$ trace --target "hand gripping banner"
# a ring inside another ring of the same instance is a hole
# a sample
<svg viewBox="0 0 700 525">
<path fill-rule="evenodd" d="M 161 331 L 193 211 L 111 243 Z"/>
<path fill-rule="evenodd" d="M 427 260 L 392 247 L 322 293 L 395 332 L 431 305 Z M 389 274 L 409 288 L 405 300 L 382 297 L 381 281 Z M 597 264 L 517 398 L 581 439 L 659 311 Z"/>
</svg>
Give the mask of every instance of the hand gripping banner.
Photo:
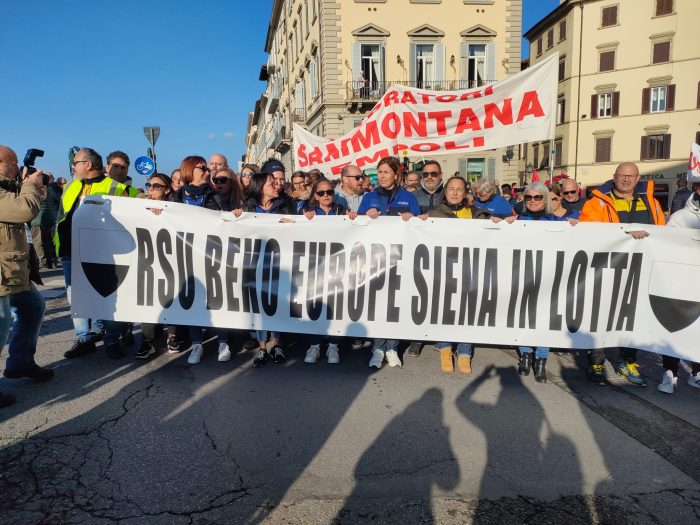
<svg viewBox="0 0 700 525">
<path fill-rule="evenodd" d="M 314 135 L 297 124 L 293 125 L 294 161 L 296 169 L 305 170 L 316 167 L 328 176 L 337 177 L 344 165 L 355 164 L 361 168 L 375 165 L 382 158 L 408 150 L 410 156 L 460 154 L 492 149 L 527 142 L 552 139 L 557 91 L 558 52 L 540 63 L 506 79 L 471 90 L 449 91 L 431 91 L 399 85 L 392 85 L 359 126 L 342 136 L 332 140 Z"/>
<path fill-rule="evenodd" d="M 377 218 L 315 217 L 289 216 L 293 223 L 280 223 L 281 216 L 245 214 L 237 221 L 232 215 L 181 204 L 134 199 L 90 196 L 84 199 L 73 219 L 72 315 L 97 319 L 367 337 L 588 349 L 599 347 L 632 347 L 700 361 L 700 288 L 696 284 L 700 269 L 700 231 L 681 228 L 635 225 L 517 221 L 511 224 L 482 220 Z M 637 241 L 624 232 L 629 228 L 649 230 L 650 237 Z"/>
</svg>

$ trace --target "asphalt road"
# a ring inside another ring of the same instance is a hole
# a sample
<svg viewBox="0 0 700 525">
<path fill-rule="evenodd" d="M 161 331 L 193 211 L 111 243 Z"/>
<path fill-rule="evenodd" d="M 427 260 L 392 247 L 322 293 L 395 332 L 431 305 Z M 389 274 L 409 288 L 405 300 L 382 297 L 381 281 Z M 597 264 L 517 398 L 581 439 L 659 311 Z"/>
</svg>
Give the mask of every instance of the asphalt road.
<svg viewBox="0 0 700 525">
<path fill-rule="evenodd" d="M 577 362 L 583 354 L 552 353 L 547 385 L 517 375 L 515 353 L 509 349 L 477 348 L 472 376 L 441 373 L 437 352 L 426 346 L 420 358 L 403 357 L 403 369 L 368 369 L 369 350 L 342 350 L 340 365 L 305 364 L 303 340 L 290 347 L 287 364 L 252 368 L 252 352 L 240 352 L 228 363 L 217 363 L 215 348 L 208 348 L 200 365 L 187 365 L 187 355 L 161 354 L 149 361 L 110 360 L 100 347 L 95 354 L 67 362 L 61 355 L 72 343 L 72 327 L 58 272 L 47 273 L 47 312 L 36 360 L 55 369 L 56 377 L 46 384 L 1 379 L 0 389 L 16 394 L 19 403 L 0 412 L 0 522 L 7 524 L 83 523 L 92 524 L 355 523 L 563 524 L 700 524 L 700 391 L 687 386 L 685 369 L 673 396 L 656 392 L 661 369 L 657 356 L 643 355 L 648 388 L 632 387 L 609 371 L 609 386 L 591 386 Z"/>
</svg>

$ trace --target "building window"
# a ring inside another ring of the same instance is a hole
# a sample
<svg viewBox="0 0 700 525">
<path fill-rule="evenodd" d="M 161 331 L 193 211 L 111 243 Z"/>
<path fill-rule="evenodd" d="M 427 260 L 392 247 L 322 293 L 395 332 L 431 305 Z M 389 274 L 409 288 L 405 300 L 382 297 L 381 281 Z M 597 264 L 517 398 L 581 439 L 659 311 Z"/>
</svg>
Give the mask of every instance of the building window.
<svg viewBox="0 0 700 525">
<path fill-rule="evenodd" d="M 670 157 L 671 134 L 659 134 L 657 135 L 642 136 L 641 153 L 641 160 L 656 160 L 669 159 Z"/>
<path fill-rule="evenodd" d="M 654 64 L 665 63 L 670 61 L 670 56 L 671 44 L 670 40 L 665 42 L 658 42 L 653 44 L 652 63 Z"/>
<path fill-rule="evenodd" d="M 315 20 L 317 15 L 316 0 L 310 0 L 312 11 L 312 20 Z"/>
<path fill-rule="evenodd" d="M 467 161 L 467 181 L 474 182 L 485 175 L 485 158 L 468 158 Z"/>
<path fill-rule="evenodd" d="M 615 57 L 616 53 L 615 49 L 610 51 L 600 52 L 599 57 L 599 72 L 611 71 L 615 69 Z"/>
<path fill-rule="evenodd" d="M 666 112 L 667 86 L 660 86 L 651 88 L 650 102 L 650 106 L 649 110 L 651 113 L 658 112 Z"/>
<path fill-rule="evenodd" d="M 602 163 L 611 162 L 611 144 L 612 138 L 610 137 L 595 138 L 595 163 Z"/>
<path fill-rule="evenodd" d="M 533 165 L 534 165 L 536 169 L 539 165 L 539 145 L 537 144 L 533 144 Z"/>
<path fill-rule="evenodd" d="M 619 115 L 620 91 L 613 92 L 601 93 L 592 95 L 591 102 L 591 119 L 599 118 L 614 117 Z"/>
<path fill-rule="evenodd" d="M 429 88 L 436 79 L 435 76 L 435 46 L 432 44 L 418 44 L 415 46 L 416 50 L 416 62 L 415 67 L 416 75 L 415 79 L 417 88 Z"/>
<path fill-rule="evenodd" d="M 382 82 L 383 78 L 382 63 L 381 58 L 382 50 L 380 44 L 361 44 L 361 70 L 367 87 L 373 92 L 381 89 L 380 83 Z"/>
<path fill-rule="evenodd" d="M 562 20 L 559 25 L 559 41 L 565 40 L 566 36 L 566 20 Z"/>
<path fill-rule="evenodd" d="M 467 77 L 469 88 L 480 86 L 483 84 L 486 79 L 485 69 L 486 55 L 486 44 L 469 44 L 468 47 L 467 70 Z"/>
<path fill-rule="evenodd" d="M 642 98 L 642 114 L 653 112 L 673 111 L 675 104 L 675 83 L 667 86 L 659 86 L 643 89 Z"/>
<path fill-rule="evenodd" d="M 562 82 L 565 78 L 565 57 L 561 58 L 560 58 L 558 66 L 558 80 Z"/>
<path fill-rule="evenodd" d="M 668 15 L 673 13 L 673 0 L 656 0 L 656 11 L 655 9 L 656 16 Z"/>
<path fill-rule="evenodd" d="M 618 24 L 618 5 L 603 7 L 601 11 L 602 15 L 601 27 L 606 27 L 613 26 Z"/>
<path fill-rule="evenodd" d="M 537 55 L 538 55 L 542 54 L 542 37 L 540 36 L 537 40 Z"/>
<path fill-rule="evenodd" d="M 561 166 L 562 164 L 563 144 L 562 139 L 555 140 L 554 166 L 557 167 Z"/>
<path fill-rule="evenodd" d="M 547 49 L 549 49 L 553 47 L 554 43 L 554 29 L 550 29 L 547 34 Z"/>
<path fill-rule="evenodd" d="M 566 103 L 565 99 L 559 99 L 557 105 L 557 124 L 563 124 L 565 120 L 565 111 Z"/>
<path fill-rule="evenodd" d="M 309 75 L 310 91 L 311 99 L 313 100 L 317 97 L 318 93 L 318 88 L 317 65 L 317 59 L 314 55 L 309 63 Z"/>
</svg>

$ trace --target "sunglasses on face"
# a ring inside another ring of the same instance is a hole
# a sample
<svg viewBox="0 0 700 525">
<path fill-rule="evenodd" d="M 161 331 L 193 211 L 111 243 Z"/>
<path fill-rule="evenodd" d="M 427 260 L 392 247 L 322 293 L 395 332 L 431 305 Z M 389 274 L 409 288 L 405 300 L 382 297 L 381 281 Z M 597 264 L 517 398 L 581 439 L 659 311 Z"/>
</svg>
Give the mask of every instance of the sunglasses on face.
<svg viewBox="0 0 700 525">
<path fill-rule="evenodd" d="M 331 189 L 327 190 L 322 190 L 316 191 L 316 195 L 320 197 L 328 196 L 331 197 L 335 195 L 335 191 Z"/>
<path fill-rule="evenodd" d="M 578 194 L 578 191 L 576 190 L 571 190 L 569 191 L 562 191 L 563 195 L 573 195 Z"/>
<path fill-rule="evenodd" d="M 526 202 L 533 201 L 533 200 L 538 202 L 543 200 L 544 196 L 540 194 L 536 194 L 538 195 L 526 195 L 525 194 L 524 199 Z"/>
<path fill-rule="evenodd" d="M 210 169 L 206 166 L 196 166 L 195 169 L 199 169 L 203 171 L 201 172 L 207 173 L 205 172 L 210 172 Z"/>
<path fill-rule="evenodd" d="M 217 185 L 222 185 L 228 183 L 231 179 L 228 177 L 216 177 L 211 180 Z"/>
<path fill-rule="evenodd" d="M 166 189 L 167 187 L 168 186 L 162 184 L 156 183 L 146 183 L 144 187 L 148 190 L 152 189 L 157 191 Z"/>
<path fill-rule="evenodd" d="M 358 182 L 364 181 L 363 180 L 367 177 L 364 175 L 359 175 L 355 176 L 349 175 L 347 175 L 343 177 L 349 178 L 353 178 Z"/>
<path fill-rule="evenodd" d="M 434 172 L 422 172 L 422 176 L 423 178 L 434 177 L 438 177 L 440 173 L 432 171 Z"/>
</svg>

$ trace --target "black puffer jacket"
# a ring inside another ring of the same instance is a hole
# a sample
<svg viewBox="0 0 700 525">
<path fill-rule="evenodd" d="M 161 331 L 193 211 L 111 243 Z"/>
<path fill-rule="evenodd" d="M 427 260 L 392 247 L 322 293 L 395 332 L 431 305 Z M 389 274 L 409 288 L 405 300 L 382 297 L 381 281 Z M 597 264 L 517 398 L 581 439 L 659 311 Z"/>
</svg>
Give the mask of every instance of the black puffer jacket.
<svg viewBox="0 0 700 525">
<path fill-rule="evenodd" d="M 271 208 L 266 213 L 277 214 L 296 215 L 296 207 L 293 200 L 285 194 L 282 194 L 273 200 Z M 257 212 L 258 203 L 256 199 L 252 198 L 248 198 L 244 203 L 243 208 L 245 212 Z"/>
</svg>

